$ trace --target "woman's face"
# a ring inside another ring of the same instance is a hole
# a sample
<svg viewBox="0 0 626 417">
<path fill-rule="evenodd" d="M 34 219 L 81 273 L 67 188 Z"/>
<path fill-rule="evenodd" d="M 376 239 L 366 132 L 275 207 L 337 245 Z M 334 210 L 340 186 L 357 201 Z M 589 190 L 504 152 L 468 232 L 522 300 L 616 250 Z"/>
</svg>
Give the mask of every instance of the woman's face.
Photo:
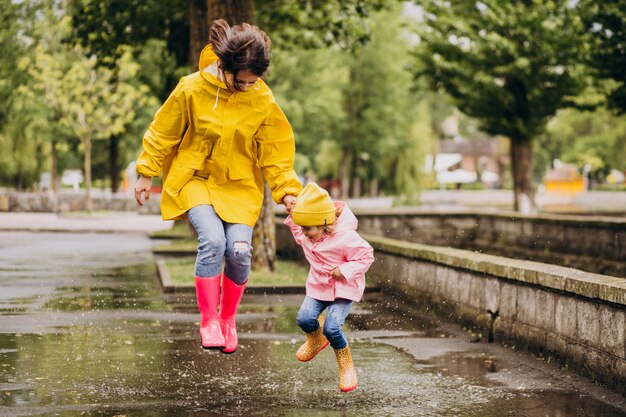
<svg viewBox="0 0 626 417">
<path fill-rule="evenodd" d="M 250 88 L 258 81 L 259 77 L 251 72 L 250 70 L 243 70 L 238 72 L 237 77 L 238 86 L 242 90 L 237 90 L 244 92 Z M 234 78 L 232 73 L 228 72 L 224 72 L 226 78 L 226 82 L 229 87 L 234 88 L 235 82 Z"/>
<path fill-rule="evenodd" d="M 319 226 L 305 227 L 303 225 L 302 230 L 303 234 L 310 240 L 313 242 L 317 242 L 318 241 L 323 237 L 324 233 L 324 228 Z"/>
</svg>

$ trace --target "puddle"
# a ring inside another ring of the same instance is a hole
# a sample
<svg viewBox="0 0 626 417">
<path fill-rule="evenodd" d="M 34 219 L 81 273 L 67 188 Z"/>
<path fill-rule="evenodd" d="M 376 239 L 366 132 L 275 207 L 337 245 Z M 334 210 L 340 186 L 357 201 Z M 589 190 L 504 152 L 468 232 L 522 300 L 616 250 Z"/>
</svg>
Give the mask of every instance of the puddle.
<svg viewBox="0 0 626 417">
<path fill-rule="evenodd" d="M 0 297 L 0 415 L 127 416 L 359 416 L 523 417 L 620 416 L 626 413 L 576 390 L 536 389 L 508 385 L 493 376 L 505 371 L 501 357 L 478 354 L 468 343 L 441 330 L 434 315 L 397 310 L 391 301 L 374 294 L 355 306 L 345 325 L 361 384 L 356 391 L 345 395 L 338 390 L 337 364 L 330 346 L 309 363 L 299 363 L 293 355 L 304 338 L 295 321 L 302 295 L 246 295 L 238 314 L 241 347 L 233 356 L 200 349 L 194 294 L 165 295 L 158 292 L 152 264 L 144 262 L 147 255 L 128 257 L 112 250 L 113 236 L 102 235 L 110 264 L 98 252 L 100 236 L 74 237 L 71 247 L 81 247 L 82 267 L 74 270 L 63 260 L 37 267 L 48 272 L 38 279 L 0 276 L 0 283 L 12 286 L 11 298 Z M 147 238 L 125 236 L 121 252 L 146 247 Z M 39 235 L 32 234 L 33 247 L 40 247 Z M 1 249 L 0 263 L 12 263 Z M 20 245 L 28 249 L 26 236 L 20 236 Z M 54 255 L 63 259 L 62 250 Z"/>
</svg>

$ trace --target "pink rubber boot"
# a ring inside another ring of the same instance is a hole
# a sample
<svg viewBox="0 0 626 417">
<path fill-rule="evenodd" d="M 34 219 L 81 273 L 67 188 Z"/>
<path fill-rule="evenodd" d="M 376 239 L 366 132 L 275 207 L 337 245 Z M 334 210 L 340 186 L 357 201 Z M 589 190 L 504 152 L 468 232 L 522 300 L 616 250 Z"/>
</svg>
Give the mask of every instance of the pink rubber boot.
<svg viewBox="0 0 626 417">
<path fill-rule="evenodd" d="M 224 353 L 229 354 L 236 352 L 238 345 L 238 340 L 236 328 L 236 322 L 235 317 L 248 280 L 241 285 L 236 284 L 224 274 L 222 286 L 222 291 L 220 303 L 220 310 L 219 315 L 225 342 L 225 346 L 220 350 Z"/>
<path fill-rule="evenodd" d="M 204 349 L 217 349 L 225 347 L 225 341 L 220 324 L 219 317 L 217 310 L 220 293 L 220 285 L 221 275 L 206 278 L 196 276 L 195 280 L 197 300 L 201 318 L 200 326 L 201 344 Z"/>
</svg>

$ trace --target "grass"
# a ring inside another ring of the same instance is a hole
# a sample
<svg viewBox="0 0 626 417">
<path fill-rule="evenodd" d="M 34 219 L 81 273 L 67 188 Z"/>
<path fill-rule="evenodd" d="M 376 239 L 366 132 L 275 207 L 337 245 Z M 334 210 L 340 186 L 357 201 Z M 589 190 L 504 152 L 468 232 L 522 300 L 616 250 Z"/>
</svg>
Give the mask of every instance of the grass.
<svg viewBox="0 0 626 417">
<path fill-rule="evenodd" d="M 308 266 L 296 261 L 278 260 L 276 267 L 276 271 L 272 273 L 265 271 L 251 271 L 249 280 L 250 286 L 304 286 L 308 273 Z M 166 259 L 165 263 L 171 278 L 173 284 L 181 286 L 194 285 L 194 271 L 195 257 Z"/>
<path fill-rule="evenodd" d="M 153 238 L 158 238 L 181 239 L 193 239 L 193 233 L 188 222 L 186 221 L 175 221 L 173 225 L 170 229 L 166 230 L 157 231 L 149 235 Z"/>
<path fill-rule="evenodd" d="M 194 239 L 180 239 L 178 240 L 174 240 L 168 244 L 162 245 L 157 245 L 152 249 L 156 252 L 165 251 L 189 251 L 191 255 L 197 252 L 198 241 Z"/>
</svg>

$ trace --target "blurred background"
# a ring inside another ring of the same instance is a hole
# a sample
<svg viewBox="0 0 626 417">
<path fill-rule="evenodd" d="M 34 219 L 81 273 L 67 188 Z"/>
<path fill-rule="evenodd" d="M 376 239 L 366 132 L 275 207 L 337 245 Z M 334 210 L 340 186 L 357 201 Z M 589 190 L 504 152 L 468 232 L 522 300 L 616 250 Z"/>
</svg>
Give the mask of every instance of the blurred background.
<svg viewBox="0 0 626 417">
<path fill-rule="evenodd" d="M 409 206 L 431 209 L 472 208 L 534 212 L 623 214 L 626 207 L 626 37 L 626 3 L 620 0 L 516 1 L 498 1 L 284 0 L 251 1 L 173 0 L 0 0 L 0 211 L 63 211 L 137 208 L 131 193 L 136 177 L 133 162 L 139 153 L 143 132 L 180 77 L 197 70 L 198 53 L 206 43 L 209 22 L 224 16 L 232 24 L 244 21 L 255 23 L 273 39 L 272 63 L 266 79 L 293 126 L 297 145 L 296 169 L 303 182 L 316 180 L 336 198 L 350 199 L 367 208 Z"/>
</svg>

